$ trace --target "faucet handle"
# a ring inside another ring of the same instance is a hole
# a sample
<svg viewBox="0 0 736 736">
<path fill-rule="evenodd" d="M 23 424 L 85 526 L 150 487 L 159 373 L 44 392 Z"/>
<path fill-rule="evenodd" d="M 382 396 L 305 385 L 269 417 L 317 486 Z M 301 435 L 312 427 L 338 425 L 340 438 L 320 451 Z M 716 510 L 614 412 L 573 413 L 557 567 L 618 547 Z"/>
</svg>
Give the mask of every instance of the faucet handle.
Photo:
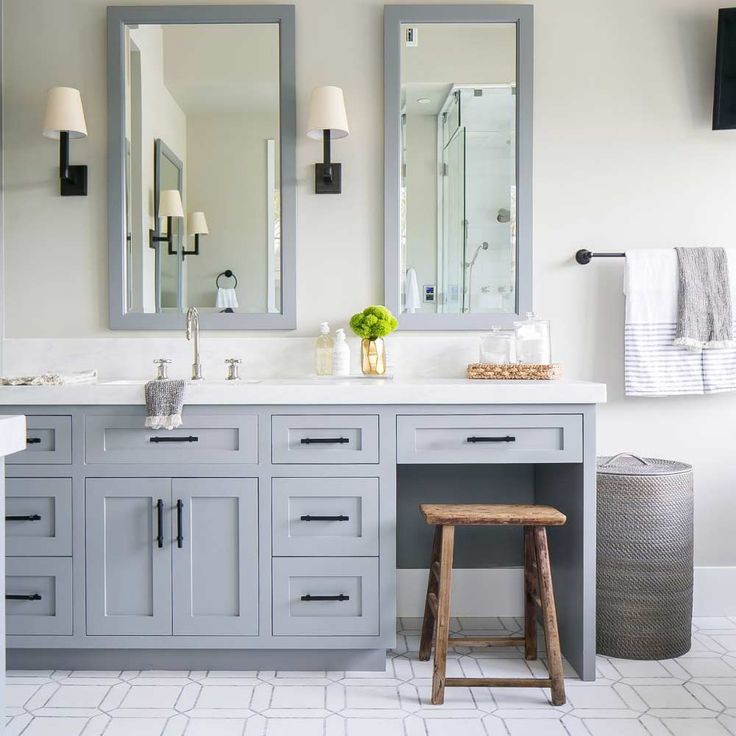
<svg viewBox="0 0 736 736">
<path fill-rule="evenodd" d="M 228 366 L 228 371 L 227 380 L 240 380 L 239 369 L 240 364 L 242 363 L 242 359 L 236 358 L 229 358 L 224 361 Z"/>
<path fill-rule="evenodd" d="M 157 373 L 156 380 L 163 380 L 168 378 L 167 367 L 168 364 L 172 363 L 171 359 L 160 358 L 154 360 L 153 363 L 157 365 Z"/>
</svg>

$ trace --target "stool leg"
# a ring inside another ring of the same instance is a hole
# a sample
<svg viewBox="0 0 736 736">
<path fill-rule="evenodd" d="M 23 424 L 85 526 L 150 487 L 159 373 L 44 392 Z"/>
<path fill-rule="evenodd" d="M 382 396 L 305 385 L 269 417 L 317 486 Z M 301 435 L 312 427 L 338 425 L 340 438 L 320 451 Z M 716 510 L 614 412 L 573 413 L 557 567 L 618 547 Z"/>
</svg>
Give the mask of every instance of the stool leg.
<svg viewBox="0 0 736 736">
<path fill-rule="evenodd" d="M 435 527 L 428 579 L 424 613 L 419 651 L 419 660 L 426 661 L 430 659 L 435 623 L 435 616 L 430 603 L 430 595 L 437 596 L 439 587 L 437 578 L 434 572 L 434 565 L 439 562 L 440 553 L 441 527 L 439 525 Z"/>
<path fill-rule="evenodd" d="M 537 610 L 535 599 L 537 592 L 537 577 L 535 547 L 532 527 L 525 525 L 523 529 L 524 545 L 524 573 L 525 595 L 524 611 L 525 619 L 524 633 L 525 645 L 525 659 L 530 660 L 537 660 Z"/>
<path fill-rule="evenodd" d="M 454 526 L 441 526 L 439 584 L 435 637 L 435 647 L 431 703 L 437 705 L 444 703 L 444 697 L 449 630 L 450 608 L 450 595 L 454 545 Z"/>
<path fill-rule="evenodd" d="M 566 703 L 563 672 L 555 605 L 554 599 L 546 531 L 545 527 L 539 526 L 534 528 L 534 541 L 539 575 L 540 597 L 542 605 L 543 619 L 547 653 L 547 665 L 551 682 L 552 701 L 554 705 L 562 705 Z"/>
</svg>

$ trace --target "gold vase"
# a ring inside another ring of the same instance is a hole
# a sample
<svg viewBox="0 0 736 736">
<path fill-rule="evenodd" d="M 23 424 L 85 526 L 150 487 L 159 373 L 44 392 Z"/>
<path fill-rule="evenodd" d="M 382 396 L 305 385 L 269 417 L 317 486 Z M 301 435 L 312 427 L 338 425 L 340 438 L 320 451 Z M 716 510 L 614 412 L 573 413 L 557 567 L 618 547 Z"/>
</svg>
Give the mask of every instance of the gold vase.
<svg viewBox="0 0 736 736">
<path fill-rule="evenodd" d="M 361 344 L 361 364 L 363 375 L 376 375 L 381 376 L 385 374 L 386 370 L 385 345 L 383 338 L 377 338 L 373 339 L 362 339 Z"/>
</svg>

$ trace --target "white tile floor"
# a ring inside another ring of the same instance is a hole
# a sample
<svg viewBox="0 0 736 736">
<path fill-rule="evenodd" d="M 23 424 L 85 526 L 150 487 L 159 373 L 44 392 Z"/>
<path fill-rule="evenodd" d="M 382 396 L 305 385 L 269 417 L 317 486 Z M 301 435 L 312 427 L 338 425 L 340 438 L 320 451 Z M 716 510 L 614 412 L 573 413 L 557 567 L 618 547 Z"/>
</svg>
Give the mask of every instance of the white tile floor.
<svg viewBox="0 0 736 736">
<path fill-rule="evenodd" d="M 10 673 L 7 697 L 8 705 L 6 736 L 308 736 L 736 736 L 736 618 L 695 619 L 692 651 L 680 659 L 655 662 L 598 658 L 598 680 L 587 684 L 572 677 L 566 680 L 568 704 L 557 709 L 550 704 L 546 690 L 448 688 L 445 706 L 429 705 L 431 664 L 417 661 L 419 621 L 407 618 L 400 622 L 397 648 L 387 659 L 386 672 L 170 672 L 83 672 L 51 671 Z M 519 649 L 455 650 L 449 662 L 449 673 L 461 676 L 545 676 L 542 662 L 524 662 Z M 459 632 L 520 633 L 518 619 L 453 619 L 453 628 Z"/>
</svg>

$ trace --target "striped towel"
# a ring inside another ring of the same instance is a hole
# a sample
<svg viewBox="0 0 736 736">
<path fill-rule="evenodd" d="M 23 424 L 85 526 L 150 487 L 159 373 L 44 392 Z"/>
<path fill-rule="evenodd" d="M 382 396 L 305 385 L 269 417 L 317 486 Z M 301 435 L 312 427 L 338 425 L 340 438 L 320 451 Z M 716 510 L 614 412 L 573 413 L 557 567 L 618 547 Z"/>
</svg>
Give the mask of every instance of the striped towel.
<svg viewBox="0 0 736 736">
<path fill-rule="evenodd" d="M 626 301 L 624 352 L 625 392 L 627 396 L 657 396 L 712 393 L 736 390 L 736 347 L 710 349 L 695 353 L 674 344 L 677 327 L 679 274 L 677 256 L 674 249 L 641 249 L 627 252 L 624 285 Z M 736 282 L 736 251 L 727 251 L 732 303 L 736 303 L 734 289 Z"/>
</svg>

